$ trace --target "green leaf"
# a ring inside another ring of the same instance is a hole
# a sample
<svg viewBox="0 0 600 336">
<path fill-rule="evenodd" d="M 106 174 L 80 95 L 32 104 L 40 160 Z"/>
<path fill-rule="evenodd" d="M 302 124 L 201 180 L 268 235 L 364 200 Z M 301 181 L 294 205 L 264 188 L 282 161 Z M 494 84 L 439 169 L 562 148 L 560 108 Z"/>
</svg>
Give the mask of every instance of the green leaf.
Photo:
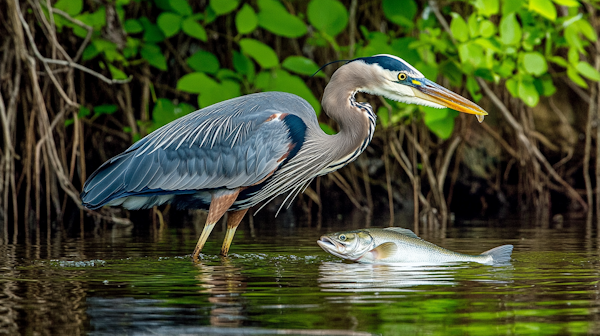
<svg viewBox="0 0 600 336">
<path fill-rule="evenodd" d="M 476 80 L 473 76 L 467 76 L 467 85 L 466 85 L 469 92 L 474 101 L 477 102 L 482 98 L 482 94 L 480 92 L 480 87 Z"/>
<path fill-rule="evenodd" d="M 231 79 L 238 81 L 241 81 L 243 78 L 242 74 L 241 74 L 230 69 L 225 68 L 219 70 L 216 75 L 216 78 L 220 81 Z"/>
<path fill-rule="evenodd" d="M 396 0 L 382 0 L 382 6 L 384 15 L 389 21 L 402 26 L 407 27 L 412 27 L 414 18 L 417 12 L 417 3 L 413 0 L 404 0 L 400 1 Z"/>
<path fill-rule="evenodd" d="M 258 25 L 263 28 L 277 35 L 292 38 L 301 37 L 307 33 L 307 27 L 298 17 L 291 15 L 279 1 L 275 0 L 258 0 L 258 4 L 260 11 L 258 14 Z"/>
<path fill-rule="evenodd" d="M 480 27 L 479 29 L 480 24 L 479 22 L 478 15 L 474 13 L 472 13 L 469 17 L 467 21 L 468 29 L 470 37 L 473 38 L 478 37 L 480 34 Z"/>
<path fill-rule="evenodd" d="M 568 58 L 568 62 L 572 65 L 576 66 L 579 62 L 580 57 L 577 48 L 573 47 L 570 47 L 567 54 Z"/>
<path fill-rule="evenodd" d="M 527 80 L 523 79 L 519 82 L 518 89 L 518 95 L 522 100 L 525 104 L 531 107 L 535 107 L 539 101 L 539 94 L 532 81 Z"/>
<path fill-rule="evenodd" d="M 395 39 L 390 43 L 390 47 L 393 49 L 392 54 L 397 55 L 410 64 L 415 64 L 422 60 L 420 55 L 416 48 L 411 48 L 410 44 L 418 40 L 413 37 L 400 37 L 402 38 Z"/>
<path fill-rule="evenodd" d="M 225 100 L 237 97 L 241 95 L 240 85 L 235 81 L 229 80 L 225 80 L 221 83 L 209 88 L 206 90 L 201 92 L 198 98 L 198 103 L 201 108 L 206 107 Z"/>
<path fill-rule="evenodd" d="M 239 4 L 239 0 L 210 0 L 210 7 L 214 10 L 217 15 L 223 15 L 228 13 L 236 9 Z"/>
<path fill-rule="evenodd" d="M 529 10 L 536 12 L 548 19 L 554 21 L 557 16 L 556 8 L 553 3 L 549 0 L 529 0 Z"/>
<path fill-rule="evenodd" d="M 514 12 L 503 17 L 500 22 L 500 38 L 502 43 L 506 45 L 512 45 L 517 44 L 520 42 L 522 34 L 521 26 L 520 25 L 516 18 L 516 14 Z"/>
<path fill-rule="evenodd" d="M 469 36 L 468 28 L 467 25 L 465 21 L 459 14 L 455 13 L 451 13 L 451 14 L 453 18 L 451 22 L 450 28 L 453 35 L 455 39 L 461 42 L 464 42 L 468 40 Z"/>
<path fill-rule="evenodd" d="M 144 28 L 143 41 L 151 43 L 162 42 L 165 38 L 165 37 L 161 29 L 156 25 L 151 23 L 146 17 L 141 17 L 143 18 L 138 19 Z"/>
<path fill-rule="evenodd" d="M 127 19 L 124 23 L 124 27 L 125 31 L 129 34 L 133 34 L 142 32 L 143 28 L 139 21 L 135 19 Z"/>
<path fill-rule="evenodd" d="M 579 73 L 585 77 L 591 80 L 596 81 L 600 81 L 600 74 L 593 66 L 588 63 L 584 61 L 582 61 L 577 64 L 576 68 Z"/>
<path fill-rule="evenodd" d="M 558 65 L 563 67 L 567 67 L 568 63 L 567 62 L 563 57 L 557 56 L 550 56 L 552 57 L 548 57 L 548 60 Z"/>
<path fill-rule="evenodd" d="M 255 72 L 254 63 L 247 57 L 241 53 L 234 50 L 233 53 L 233 61 L 234 69 L 239 73 L 248 77 L 254 77 Z"/>
<path fill-rule="evenodd" d="M 480 32 L 481 36 L 485 38 L 489 38 L 495 35 L 496 31 L 496 27 L 495 26 L 491 21 L 487 20 L 483 20 L 480 24 Z"/>
<path fill-rule="evenodd" d="M 343 4 L 336 0 L 311 0 L 308 5 L 307 12 L 309 22 L 317 29 L 333 37 L 342 32 L 346 27 L 348 23 L 348 12 Z"/>
<path fill-rule="evenodd" d="M 464 43 L 460 45 L 458 49 L 460 58 L 463 65 L 468 64 L 472 65 L 473 70 L 483 65 L 484 61 L 484 49 L 480 45 L 475 43 L 470 42 L 468 43 Z"/>
<path fill-rule="evenodd" d="M 117 106 L 113 104 L 105 104 L 101 105 L 93 107 L 94 113 L 96 116 L 104 114 L 112 114 L 118 110 Z"/>
<path fill-rule="evenodd" d="M 111 72 L 112 78 L 116 80 L 127 79 L 128 77 L 123 71 L 117 68 L 111 64 L 108 64 L 109 71 Z"/>
<path fill-rule="evenodd" d="M 175 12 L 185 17 L 192 15 L 193 11 L 187 0 L 170 0 L 168 1 L 169 5 L 170 9 L 171 9 Z"/>
<path fill-rule="evenodd" d="M 159 15 L 157 20 L 157 24 L 166 37 L 168 38 L 176 34 L 181 29 L 182 19 L 180 15 L 169 12 L 164 12 Z"/>
<path fill-rule="evenodd" d="M 542 90 L 542 94 L 547 97 L 552 95 L 556 92 L 556 88 L 553 83 L 552 77 L 548 74 L 546 74 L 546 75 L 538 79 L 536 79 L 541 85 Z"/>
<path fill-rule="evenodd" d="M 312 60 L 302 56 L 288 56 L 281 65 L 286 69 L 299 74 L 308 75 L 313 75 L 319 68 L 317 64 Z M 320 72 L 314 76 L 325 77 L 323 73 Z"/>
<path fill-rule="evenodd" d="M 203 50 L 199 50 L 187 59 L 186 62 L 192 69 L 198 72 L 203 72 L 211 74 L 215 74 L 219 71 L 220 66 L 219 62 L 216 56 L 210 52 Z"/>
<path fill-rule="evenodd" d="M 484 16 L 489 17 L 498 13 L 499 11 L 499 1 L 497 0 L 476 0 L 474 4 L 480 14 Z"/>
<path fill-rule="evenodd" d="M 557 4 L 562 6 L 571 7 L 577 7 L 579 6 L 579 2 L 575 0 L 552 0 Z"/>
<path fill-rule="evenodd" d="M 250 33 L 255 30 L 258 24 L 258 18 L 253 8 L 249 4 L 245 4 L 236 15 L 235 21 L 237 30 L 241 34 L 246 34 Z"/>
<path fill-rule="evenodd" d="M 151 65 L 161 70 L 166 71 L 167 69 L 166 59 L 162 52 L 158 46 L 153 44 L 144 44 L 140 51 L 141 56 Z"/>
<path fill-rule="evenodd" d="M 149 129 L 149 131 L 153 131 L 179 118 L 196 110 L 191 104 L 181 103 L 175 106 L 170 99 L 162 98 L 158 98 L 153 108 L 152 113 L 153 125 Z"/>
<path fill-rule="evenodd" d="M 523 54 L 522 61 L 522 65 L 526 72 L 533 75 L 539 76 L 547 72 L 548 67 L 545 59 L 543 55 L 537 52 L 527 52 Z"/>
<path fill-rule="evenodd" d="M 519 96 L 518 90 L 519 86 L 519 82 L 513 77 L 513 78 L 508 79 L 505 84 L 506 87 L 510 94 L 515 98 Z"/>
<path fill-rule="evenodd" d="M 589 40 L 593 42 L 597 41 L 597 35 L 595 31 L 590 22 L 586 21 L 587 20 L 579 19 L 575 24 L 581 33 Z"/>
<path fill-rule="evenodd" d="M 85 105 L 80 105 L 80 108 L 78 112 L 78 116 L 79 118 L 83 118 L 89 116 L 91 113 L 90 109 L 84 106 Z"/>
<path fill-rule="evenodd" d="M 502 77 L 502 78 L 506 78 L 511 77 L 515 69 L 515 63 L 510 59 L 506 59 L 498 65 L 495 68 L 496 73 Z"/>
<path fill-rule="evenodd" d="M 503 0 L 502 5 L 502 16 L 505 16 L 511 13 L 513 13 L 519 10 L 526 2 L 522 0 Z"/>
<path fill-rule="evenodd" d="M 219 84 L 216 81 L 202 72 L 195 72 L 193 73 L 187 74 L 182 77 L 178 80 L 176 88 L 179 90 L 191 93 L 198 93 L 205 92 Z"/>
<path fill-rule="evenodd" d="M 83 0 L 59 0 L 59 1 L 55 3 L 54 8 L 64 11 L 72 17 L 76 16 L 77 15 L 82 12 L 83 6 Z"/>
<path fill-rule="evenodd" d="M 576 52 L 577 54 L 580 52 L 585 53 L 583 42 L 579 34 L 580 31 L 577 24 L 570 24 L 565 28 L 564 33 L 564 37 L 569 47 L 569 52 Z M 571 55 L 569 55 L 569 60 L 571 60 Z"/>
<path fill-rule="evenodd" d="M 185 19 L 182 24 L 182 29 L 187 35 L 198 39 L 205 42 L 209 39 L 208 38 L 205 29 L 196 21 L 191 17 Z"/>
<path fill-rule="evenodd" d="M 273 71 L 264 71 L 259 74 L 258 75 L 255 82 L 256 87 L 265 91 L 279 91 L 293 93 L 307 100 L 316 111 L 317 115 L 320 113 L 321 107 L 319 101 L 314 96 L 311 90 L 306 85 L 304 81 L 300 77 L 289 74 L 286 70 L 278 69 Z"/>
<path fill-rule="evenodd" d="M 89 44 L 84 50 L 82 54 L 82 60 L 89 60 L 94 58 L 98 55 L 100 54 L 100 50 L 98 50 L 94 44 Z"/>
<path fill-rule="evenodd" d="M 239 41 L 240 45 L 243 52 L 255 60 L 261 67 L 265 69 L 274 67 L 279 65 L 279 61 L 277 55 L 273 49 L 267 45 L 263 43 L 253 39 L 246 38 Z"/>
<path fill-rule="evenodd" d="M 583 88 L 588 88 L 588 86 L 585 80 L 580 76 L 579 75 L 575 67 L 574 67 L 570 65 L 567 68 L 567 74 L 570 79 L 576 84 Z"/>
<path fill-rule="evenodd" d="M 454 111 L 447 108 L 439 109 L 428 107 L 421 108 L 425 111 L 424 116 L 424 121 L 427 127 L 437 136 L 442 139 L 448 139 L 451 135 L 453 131 L 455 122 L 455 118 L 458 116 L 459 112 Z"/>
</svg>

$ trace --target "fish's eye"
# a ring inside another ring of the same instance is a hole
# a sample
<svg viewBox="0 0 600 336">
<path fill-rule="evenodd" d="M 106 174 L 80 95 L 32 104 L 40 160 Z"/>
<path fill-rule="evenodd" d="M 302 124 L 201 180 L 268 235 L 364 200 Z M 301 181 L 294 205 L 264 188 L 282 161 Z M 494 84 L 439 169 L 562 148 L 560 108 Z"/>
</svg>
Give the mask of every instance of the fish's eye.
<svg viewBox="0 0 600 336">
<path fill-rule="evenodd" d="M 401 81 L 403 81 L 407 79 L 407 75 L 404 73 L 399 73 L 398 75 L 398 79 Z"/>
<path fill-rule="evenodd" d="M 341 234 L 338 238 L 340 239 L 338 240 L 345 241 L 346 240 L 346 236 L 343 234 Z"/>
</svg>

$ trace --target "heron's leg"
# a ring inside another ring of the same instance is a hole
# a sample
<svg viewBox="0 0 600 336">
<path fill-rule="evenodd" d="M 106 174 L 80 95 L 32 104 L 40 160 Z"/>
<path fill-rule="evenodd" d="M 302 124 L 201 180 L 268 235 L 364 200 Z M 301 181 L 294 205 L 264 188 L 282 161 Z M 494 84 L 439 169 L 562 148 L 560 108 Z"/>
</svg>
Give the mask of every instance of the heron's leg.
<svg viewBox="0 0 600 336">
<path fill-rule="evenodd" d="M 235 211 L 229 213 L 227 224 L 227 229 L 224 241 L 222 247 L 221 251 L 221 255 L 227 256 L 228 252 L 234 236 L 236 230 L 239 224 L 249 209 L 243 209 Z"/>
<path fill-rule="evenodd" d="M 221 195 L 213 195 L 211 201 L 209 208 L 208 216 L 204 227 L 200 237 L 195 248 L 192 256 L 193 260 L 197 260 L 198 256 L 210 234 L 215 225 L 234 202 L 239 194 L 239 190 L 235 190 L 234 192 Z"/>
</svg>

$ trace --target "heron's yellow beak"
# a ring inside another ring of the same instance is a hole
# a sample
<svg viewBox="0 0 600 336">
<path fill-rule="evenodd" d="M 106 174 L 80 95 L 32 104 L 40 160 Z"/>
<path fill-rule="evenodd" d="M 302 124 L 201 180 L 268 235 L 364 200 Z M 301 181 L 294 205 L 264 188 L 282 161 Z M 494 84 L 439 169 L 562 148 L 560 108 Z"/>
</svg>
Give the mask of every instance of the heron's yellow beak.
<svg viewBox="0 0 600 336">
<path fill-rule="evenodd" d="M 484 118 L 488 113 L 476 104 L 465 98 L 431 81 L 424 78 L 421 78 L 417 80 L 413 80 L 413 84 L 412 88 L 416 97 L 431 102 L 453 109 L 457 111 L 476 115 L 477 119 L 480 123 L 483 122 Z"/>
</svg>

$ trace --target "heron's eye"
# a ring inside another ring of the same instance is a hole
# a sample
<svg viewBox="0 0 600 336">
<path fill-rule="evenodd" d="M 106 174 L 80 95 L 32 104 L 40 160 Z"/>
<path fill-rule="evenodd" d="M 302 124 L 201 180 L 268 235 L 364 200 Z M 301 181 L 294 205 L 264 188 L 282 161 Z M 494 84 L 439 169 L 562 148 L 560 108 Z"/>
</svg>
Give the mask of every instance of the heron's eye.
<svg viewBox="0 0 600 336">
<path fill-rule="evenodd" d="M 407 79 L 407 75 L 404 73 L 399 73 L 398 75 L 398 79 L 401 81 L 403 81 Z"/>
<path fill-rule="evenodd" d="M 344 241 L 346 240 L 346 236 L 342 234 L 342 235 L 339 236 L 339 240 Z"/>
</svg>

